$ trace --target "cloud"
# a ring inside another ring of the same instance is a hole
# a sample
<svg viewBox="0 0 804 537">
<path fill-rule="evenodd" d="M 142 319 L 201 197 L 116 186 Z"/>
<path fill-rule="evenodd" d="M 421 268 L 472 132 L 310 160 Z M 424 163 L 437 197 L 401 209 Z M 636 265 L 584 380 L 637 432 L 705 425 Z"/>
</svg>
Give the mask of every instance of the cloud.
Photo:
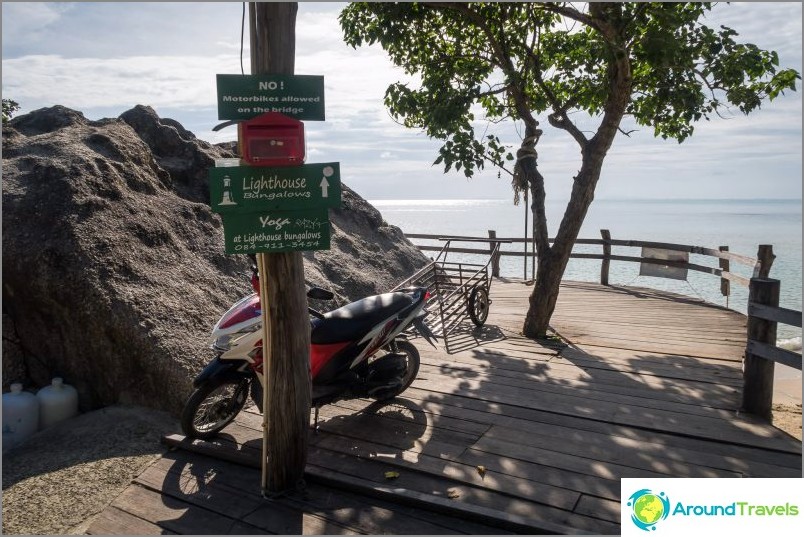
<svg viewBox="0 0 804 537">
<path fill-rule="evenodd" d="M 240 3 L 86 3 L 3 3 L 3 94 L 18 101 L 26 111 L 59 103 L 82 111 L 91 119 L 117 115 L 137 104 L 152 105 L 161 116 L 175 118 L 203 139 L 214 142 L 234 140 L 235 128 L 212 132 L 217 123 L 215 73 L 240 73 Z M 442 197 L 509 198 L 511 181 L 490 167 L 468 182 L 460 172 L 443 175 L 441 166 L 431 166 L 441 143 L 394 122 L 382 103 L 387 86 L 399 80 L 417 82 L 392 64 L 378 46 L 352 49 L 343 43 L 337 15 L 345 4 L 301 2 L 297 22 L 296 73 L 324 75 L 327 121 L 306 123 L 309 161 L 340 161 L 344 180 L 367 197 Z M 618 137 L 607 158 L 599 191 L 604 197 L 666 195 L 677 185 L 701 183 L 709 192 L 728 192 L 735 184 L 748 193 L 750 184 L 766 198 L 801 194 L 801 94 L 790 93 L 749 116 L 699 123 L 694 136 L 683 144 L 655 139 L 651 130 L 643 127 L 632 138 Z M 740 32 L 738 39 L 779 51 L 782 65 L 801 69 L 801 3 L 737 3 L 716 5 L 708 20 L 710 27 L 725 23 Z M 580 162 L 579 146 L 564 133 L 547 127 L 538 147 L 540 169 L 547 179 L 550 197 L 567 197 Z M 513 123 L 489 127 L 507 143 L 515 143 L 522 137 Z M 249 56 L 247 35 L 244 54 L 247 73 Z"/>
<path fill-rule="evenodd" d="M 53 32 L 53 25 L 63 17 L 74 5 L 67 3 L 17 3 L 3 2 L 2 7 L 2 14 L 3 22 L 2 27 L 4 56 L 8 48 L 17 44 L 21 46 L 25 43 L 43 39 L 47 34 Z"/>
<path fill-rule="evenodd" d="M 16 100 L 27 107 L 60 104 L 80 109 L 100 107 L 128 107 L 138 103 L 161 106 L 194 108 L 216 102 L 215 72 L 228 71 L 229 57 L 143 56 L 104 59 L 98 58 L 66 58 L 56 55 L 34 55 L 3 61 L 4 93 L 13 95 Z"/>
</svg>

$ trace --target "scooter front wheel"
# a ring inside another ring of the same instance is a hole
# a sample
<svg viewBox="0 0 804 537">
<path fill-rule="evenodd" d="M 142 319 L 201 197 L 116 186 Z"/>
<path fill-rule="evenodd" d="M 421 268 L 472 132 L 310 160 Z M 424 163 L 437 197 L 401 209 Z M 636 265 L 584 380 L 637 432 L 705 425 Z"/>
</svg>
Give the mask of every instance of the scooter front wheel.
<svg viewBox="0 0 804 537">
<path fill-rule="evenodd" d="M 249 389 L 249 382 L 247 378 L 237 379 L 214 379 L 202 385 L 192 393 L 184 407 L 181 417 L 181 426 L 185 435 L 192 438 L 208 439 L 213 437 L 231 422 L 245 405 Z"/>
</svg>

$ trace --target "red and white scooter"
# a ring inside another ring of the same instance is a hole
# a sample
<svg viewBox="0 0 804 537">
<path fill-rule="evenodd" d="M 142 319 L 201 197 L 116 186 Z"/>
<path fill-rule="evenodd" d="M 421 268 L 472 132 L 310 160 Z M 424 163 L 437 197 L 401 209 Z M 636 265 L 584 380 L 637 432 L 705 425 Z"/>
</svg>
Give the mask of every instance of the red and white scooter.
<svg viewBox="0 0 804 537">
<path fill-rule="evenodd" d="M 370 397 L 379 401 L 394 398 L 408 388 L 416 377 L 420 362 L 419 352 L 402 333 L 414 327 L 431 345 L 435 337 L 423 321 L 428 293 L 424 287 L 412 287 L 361 299 L 324 314 L 309 308 L 311 316 L 311 347 L 309 356 L 312 382 L 312 405 L 316 411 L 316 422 L 319 407 L 341 399 Z M 182 429 L 186 436 L 203 439 L 212 437 L 230 423 L 245 405 L 249 392 L 256 406 L 262 411 L 263 376 L 262 327 L 259 294 L 255 293 L 240 300 L 225 313 L 214 327 L 211 339 L 215 357 L 196 378 L 193 383 L 195 389 L 186 403 L 181 418 Z M 307 294 L 310 299 L 332 300 L 332 292 L 313 287 Z M 252 286 L 259 291 L 256 267 L 252 267 Z"/>
</svg>

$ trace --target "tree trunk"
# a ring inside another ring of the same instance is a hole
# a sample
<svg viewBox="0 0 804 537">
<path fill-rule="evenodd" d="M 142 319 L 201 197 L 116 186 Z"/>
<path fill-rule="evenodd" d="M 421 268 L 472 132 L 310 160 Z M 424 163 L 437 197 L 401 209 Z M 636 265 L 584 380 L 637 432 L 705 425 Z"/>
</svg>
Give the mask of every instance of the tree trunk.
<svg viewBox="0 0 804 537">
<path fill-rule="evenodd" d="M 550 254 L 538 256 L 536 277 L 533 290 L 529 300 L 529 307 L 523 328 L 523 333 L 526 337 L 537 338 L 545 338 L 549 326 L 549 322 L 557 302 L 560 283 L 563 275 L 563 271 Z"/>
<path fill-rule="evenodd" d="M 523 335 L 534 338 L 545 338 L 557 302 L 561 280 L 588 209 L 591 204 L 605 157 L 613 142 L 631 96 L 632 81 L 629 54 L 621 40 L 621 21 L 619 15 L 621 7 L 614 3 L 589 3 L 589 9 L 597 30 L 605 40 L 608 48 L 606 60 L 609 84 L 608 93 L 601 123 L 594 136 L 589 140 L 571 123 L 564 110 L 554 109 L 554 114 L 547 117 L 553 126 L 567 130 L 578 142 L 581 148 L 582 160 L 580 171 L 574 179 L 571 197 L 552 246 L 546 246 L 546 221 L 534 217 L 534 223 L 541 228 L 536 232 L 538 261 L 536 279 L 529 301 L 529 308 L 523 327 Z M 527 178 L 534 194 L 534 215 L 537 210 L 544 216 L 544 180 L 535 168 L 534 162 L 533 171 Z M 539 247 L 539 235 L 545 244 Z"/>
<path fill-rule="evenodd" d="M 523 327 L 523 333 L 526 337 L 543 338 L 547 335 L 550 319 L 555 309 L 559 293 L 560 284 L 574 245 L 594 195 L 594 191 L 602 166 L 603 156 L 594 157 L 585 155 L 581 170 L 576 178 L 571 198 L 552 247 L 544 249 L 538 253 L 537 272 L 533 290 L 529 300 L 529 307 Z"/>
<path fill-rule="evenodd" d="M 307 436 L 310 421 L 311 387 L 309 364 L 310 337 L 305 288 L 303 258 L 300 252 L 260 254 L 265 273 L 260 275 L 267 282 L 267 292 L 263 296 L 263 305 L 269 305 L 270 336 L 265 355 L 266 387 L 265 402 L 267 446 L 266 475 L 267 483 L 263 484 L 267 491 L 274 493 L 296 488 L 303 479 L 308 447 Z M 250 6 L 252 55 L 252 74 L 293 74 L 295 63 L 295 25 L 298 6 L 294 3 L 251 2 Z"/>
</svg>

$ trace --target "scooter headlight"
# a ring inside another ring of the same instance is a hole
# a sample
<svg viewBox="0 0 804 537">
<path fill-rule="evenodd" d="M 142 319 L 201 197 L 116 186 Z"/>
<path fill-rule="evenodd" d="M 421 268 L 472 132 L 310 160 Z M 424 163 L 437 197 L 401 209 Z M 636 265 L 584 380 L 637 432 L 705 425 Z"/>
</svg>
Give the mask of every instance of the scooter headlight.
<svg viewBox="0 0 804 537">
<path fill-rule="evenodd" d="M 224 352 L 228 351 L 231 347 L 232 335 L 223 335 L 218 338 L 213 342 L 211 346 L 213 350 L 220 352 Z"/>
<path fill-rule="evenodd" d="M 236 342 L 244 336 L 252 333 L 261 328 L 260 324 L 256 323 L 233 333 L 223 335 L 214 340 L 211 346 L 214 351 L 221 352 L 228 352 Z"/>
</svg>

